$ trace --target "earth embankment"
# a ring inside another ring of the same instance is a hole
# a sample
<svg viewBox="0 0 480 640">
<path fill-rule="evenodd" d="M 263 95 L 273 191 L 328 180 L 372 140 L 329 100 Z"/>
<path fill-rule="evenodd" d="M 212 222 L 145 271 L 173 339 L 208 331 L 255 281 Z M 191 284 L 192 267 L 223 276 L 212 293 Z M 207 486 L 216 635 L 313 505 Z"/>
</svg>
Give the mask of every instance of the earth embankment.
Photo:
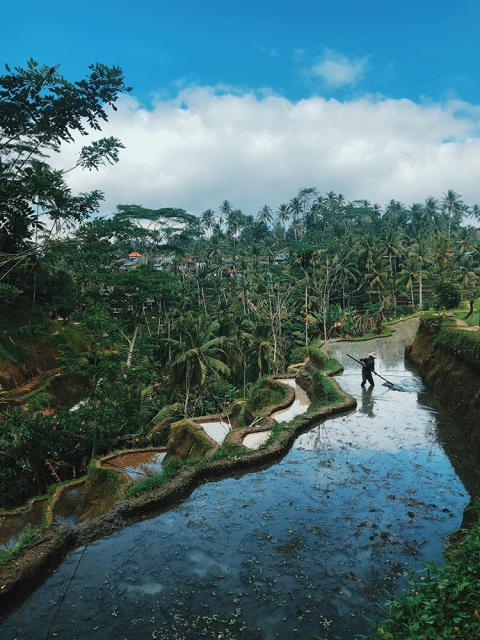
<svg viewBox="0 0 480 640">
<path fill-rule="evenodd" d="M 480 334 L 470 333 L 435 319 L 426 318 L 421 321 L 418 332 L 413 342 L 406 350 L 407 357 L 419 367 L 424 381 L 437 396 L 442 404 L 457 417 L 476 454 L 480 454 L 480 360 L 475 356 L 480 349 Z"/>
</svg>

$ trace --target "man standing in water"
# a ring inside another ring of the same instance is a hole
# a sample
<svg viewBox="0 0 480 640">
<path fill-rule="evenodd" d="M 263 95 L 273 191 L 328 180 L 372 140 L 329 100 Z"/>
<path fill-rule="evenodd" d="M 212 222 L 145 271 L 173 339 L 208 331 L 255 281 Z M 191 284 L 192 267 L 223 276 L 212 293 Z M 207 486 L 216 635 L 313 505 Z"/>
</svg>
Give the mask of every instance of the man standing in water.
<svg viewBox="0 0 480 640">
<path fill-rule="evenodd" d="M 367 358 L 361 358 L 360 361 L 362 365 L 362 382 L 361 387 L 364 388 L 367 380 L 372 388 L 374 384 L 372 373 L 375 368 L 375 359 L 377 356 L 377 354 L 373 352 L 368 354 Z"/>
</svg>

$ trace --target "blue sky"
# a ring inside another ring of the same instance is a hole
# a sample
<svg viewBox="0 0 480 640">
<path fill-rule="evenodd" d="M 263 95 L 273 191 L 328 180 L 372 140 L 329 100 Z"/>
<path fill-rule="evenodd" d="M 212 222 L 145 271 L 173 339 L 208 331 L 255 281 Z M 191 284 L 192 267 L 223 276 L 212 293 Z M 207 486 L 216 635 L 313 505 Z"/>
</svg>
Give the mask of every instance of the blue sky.
<svg viewBox="0 0 480 640">
<path fill-rule="evenodd" d="M 170 95 L 176 91 L 179 83 L 224 84 L 253 89 L 267 88 L 295 100 L 317 93 L 344 98 L 367 92 L 384 94 L 388 97 L 437 100 L 453 95 L 468 101 L 478 101 L 480 40 L 478 33 L 480 18 L 480 2 L 473 0 L 448 1 L 442 0 L 378 0 L 310 1 L 261 0 L 253 1 L 186 0 L 182 2 L 145 0 L 82 2 L 23 0 L 20 13 L 16 3 L 2 3 L 2 23 L 10 25 L 19 24 L 19 28 L 2 29 L 2 56 L 6 62 L 17 64 L 31 56 L 48 63 L 61 63 L 66 74 L 72 77 L 81 74 L 88 62 L 97 61 L 120 64 L 141 101 L 148 101 L 152 94 Z M 326 50 L 365 62 L 363 75 L 353 84 L 331 86 L 310 72 Z"/>
<path fill-rule="evenodd" d="M 478 62 L 480 58 L 480 2 L 476 0 L 317 0 L 263 0 L 105 1 L 76 3 L 56 0 L 24 0 L 20 8 L 12 2 L 3 4 L 1 53 L 4 61 L 17 66 L 31 56 L 48 64 L 61 64 L 62 71 L 70 80 L 82 77 L 91 61 L 120 65 L 134 90 L 129 98 L 122 99 L 103 132 L 120 138 L 125 145 L 119 164 L 96 173 L 72 172 L 67 175 L 73 190 L 102 189 L 107 197 L 101 212 L 110 213 L 118 203 L 134 202 L 148 206 L 180 206 L 194 212 L 217 207 L 225 198 L 252 214 L 267 202 L 274 208 L 306 185 L 343 193 L 348 199 L 365 198 L 383 205 L 393 197 L 408 204 L 431 195 L 439 197 L 450 187 L 462 194 L 467 202 L 480 202 L 480 107 Z M 57 166 L 71 166 L 81 143 L 63 150 Z"/>
</svg>

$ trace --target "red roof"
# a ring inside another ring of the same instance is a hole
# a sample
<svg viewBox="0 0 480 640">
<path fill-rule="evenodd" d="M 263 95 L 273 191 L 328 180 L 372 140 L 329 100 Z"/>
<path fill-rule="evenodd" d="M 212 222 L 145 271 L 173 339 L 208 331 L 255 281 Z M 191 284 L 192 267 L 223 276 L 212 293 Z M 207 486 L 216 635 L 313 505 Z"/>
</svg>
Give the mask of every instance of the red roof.
<svg viewBox="0 0 480 640">
<path fill-rule="evenodd" d="M 132 251 L 134 252 L 129 253 L 129 256 L 127 257 L 142 257 L 142 254 L 136 251 Z"/>
</svg>

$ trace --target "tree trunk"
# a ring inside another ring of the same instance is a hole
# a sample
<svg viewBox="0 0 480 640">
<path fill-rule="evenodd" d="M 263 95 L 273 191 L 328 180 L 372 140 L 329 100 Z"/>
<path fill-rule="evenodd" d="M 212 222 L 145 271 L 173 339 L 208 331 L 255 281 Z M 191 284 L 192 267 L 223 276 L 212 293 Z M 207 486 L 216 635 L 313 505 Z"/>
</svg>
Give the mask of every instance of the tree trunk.
<svg viewBox="0 0 480 640">
<path fill-rule="evenodd" d="M 305 345 L 307 348 L 309 343 L 308 338 L 308 321 L 307 317 L 308 313 L 308 286 L 306 283 L 305 288 Z"/>
<path fill-rule="evenodd" d="M 327 325 L 327 308 L 325 303 L 324 302 L 323 317 L 323 328 L 324 340 L 324 344 L 325 350 L 327 347 L 328 340 Z"/>
<path fill-rule="evenodd" d="M 473 314 L 474 310 L 474 298 L 470 298 L 469 303 L 469 310 L 466 316 L 465 315 L 465 319 L 467 319 Z"/>
<path fill-rule="evenodd" d="M 422 276 L 419 276 L 419 309 L 421 310 L 423 307 L 423 280 Z"/>
<path fill-rule="evenodd" d="M 245 399 L 246 395 L 246 355 L 244 351 L 243 364 L 243 396 Z"/>
<path fill-rule="evenodd" d="M 126 365 L 128 369 L 131 365 L 133 354 L 134 349 L 139 330 L 140 324 L 138 321 L 135 326 L 132 338 L 126 338 L 129 345 L 129 347 Z"/>
<path fill-rule="evenodd" d="M 185 417 L 187 417 L 188 413 L 188 405 L 190 390 L 190 368 L 187 360 L 187 364 L 185 378 L 185 384 L 186 392 L 184 408 Z"/>
</svg>

